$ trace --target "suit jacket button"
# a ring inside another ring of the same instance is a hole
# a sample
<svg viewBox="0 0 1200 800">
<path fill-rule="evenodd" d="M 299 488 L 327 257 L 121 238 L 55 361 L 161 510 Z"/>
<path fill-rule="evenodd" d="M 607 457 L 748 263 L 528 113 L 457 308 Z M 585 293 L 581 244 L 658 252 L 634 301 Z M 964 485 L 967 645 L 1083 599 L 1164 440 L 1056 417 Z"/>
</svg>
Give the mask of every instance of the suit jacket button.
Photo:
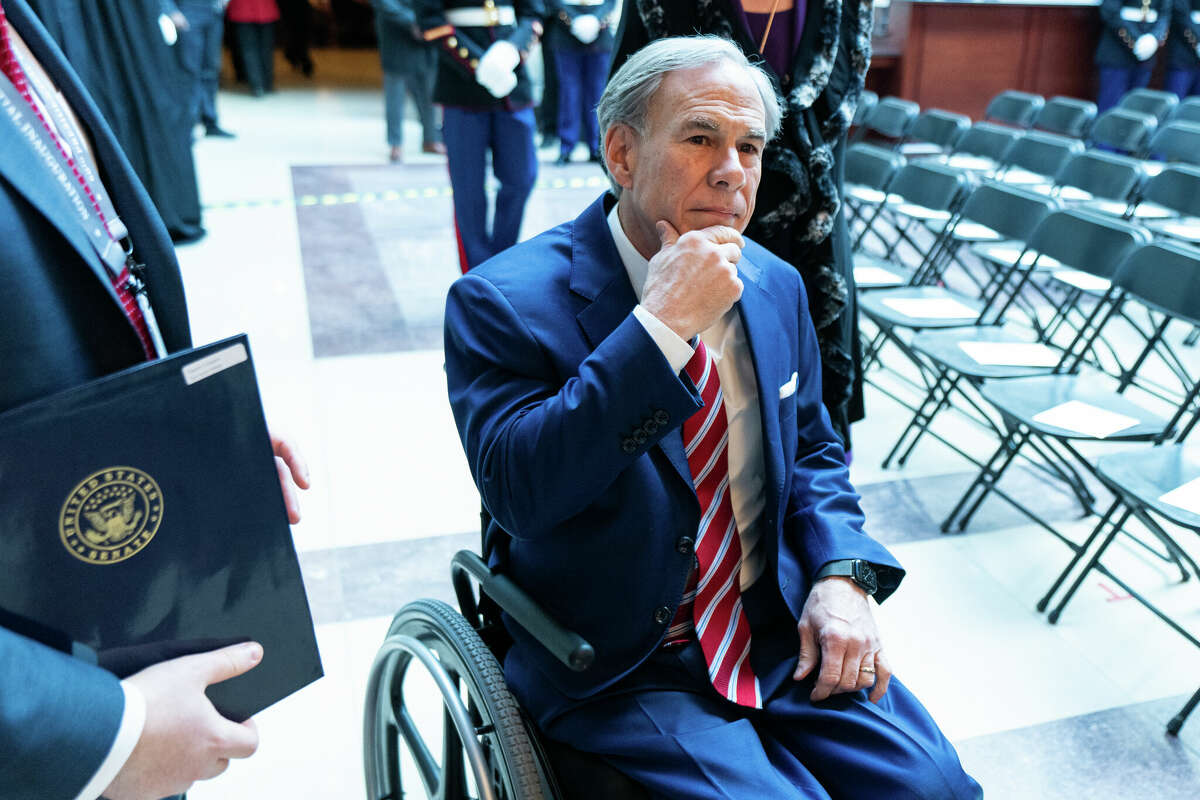
<svg viewBox="0 0 1200 800">
<path fill-rule="evenodd" d="M 652 419 L 646 419 L 640 429 L 648 436 L 652 436 L 656 434 L 660 426 Z"/>
<path fill-rule="evenodd" d="M 655 610 L 654 615 L 654 620 L 658 625 L 663 625 L 668 623 L 671 617 L 670 609 L 666 605 Z"/>
<path fill-rule="evenodd" d="M 690 553 L 694 545 L 694 540 L 690 537 L 685 536 L 678 538 L 676 546 L 677 552 L 685 555 Z"/>
<path fill-rule="evenodd" d="M 660 426 L 665 426 L 670 420 L 669 414 L 665 410 L 659 409 L 654 411 L 652 420 Z"/>
<path fill-rule="evenodd" d="M 627 454 L 632 454 L 638 450 L 636 441 L 632 438 L 628 438 L 623 439 L 621 445 L 622 450 Z"/>
</svg>

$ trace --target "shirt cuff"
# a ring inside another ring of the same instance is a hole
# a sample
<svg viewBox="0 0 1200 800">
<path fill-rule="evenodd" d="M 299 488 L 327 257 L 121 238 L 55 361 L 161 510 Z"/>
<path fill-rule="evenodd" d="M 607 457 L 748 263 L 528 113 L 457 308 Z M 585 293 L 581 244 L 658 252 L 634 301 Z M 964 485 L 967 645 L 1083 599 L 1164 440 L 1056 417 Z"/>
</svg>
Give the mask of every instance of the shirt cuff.
<svg viewBox="0 0 1200 800">
<path fill-rule="evenodd" d="M 675 373 L 681 372 L 695 352 L 694 348 L 644 307 L 639 304 L 633 308 L 633 314 L 643 326 L 659 348 Z"/>
<path fill-rule="evenodd" d="M 121 686 L 124 693 L 124 710 L 119 729 L 107 756 L 89 782 L 76 797 L 75 800 L 96 800 L 115 778 L 124 766 L 140 738 L 145 723 L 146 707 L 144 696 L 136 687 L 126 682 L 122 682 Z"/>
</svg>

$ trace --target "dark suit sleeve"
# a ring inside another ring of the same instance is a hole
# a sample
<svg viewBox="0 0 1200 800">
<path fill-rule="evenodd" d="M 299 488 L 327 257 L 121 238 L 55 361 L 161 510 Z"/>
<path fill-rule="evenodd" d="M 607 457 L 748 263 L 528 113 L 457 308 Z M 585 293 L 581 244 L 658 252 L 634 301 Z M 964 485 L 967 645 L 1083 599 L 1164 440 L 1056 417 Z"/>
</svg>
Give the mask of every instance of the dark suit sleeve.
<svg viewBox="0 0 1200 800">
<path fill-rule="evenodd" d="M 864 532 L 864 517 L 859 504 L 860 497 L 851 485 L 843 448 L 834 432 L 821 397 L 820 354 L 805 295 L 801 285 L 797 312 L 799 321 L 799 366 L 797 370 L 796 413 L 798 441 L 783 524 L 784 544 L 798 556 L 809 585 L 819 569 L 832 560 L 863 559 L 875 565 L 880 579 L 876 600 L 882 602 L 898 585 L 904 573 L 896 559 L 879 543 Z"/>
<path fill-rule="evenodd" d="M 0 627 L 0 796 L 7 800 L 55 800 L 74 797 L 97 772 L 115 738 L 124 710 L 124 697 L 118 680 L 111 674 Z"/>
<path fill-rule="evenodd" d="M 1192 5 L 1190 0 L 1173 0 L 1172 15 L 1172 22 L 1175 29 L 1182 38 L 1184 44 L 1194 52 L 1200 45 L 1200 26 L 1193 24 L 1191 19 Z"/>
<path fill-rule="evenodd" d="M 591 506 L 628 467 L 702 405 L 693 386 L 676 375 L 642 324 L 631 314 L 580 364 L 576 375 L 563 380 L 545 354 L 554 349 L 539 342 L 503 294 L 490 281 L 470 273 L 452 285 L 447 302 L 445 352 L 450 401 L 471 470 L 486 507 L 505 531 L 518 539 L 535 539 Z M 621 443 L 656 410 L 663 410 L 671 420 L 626 452 Z"/>
</svg>

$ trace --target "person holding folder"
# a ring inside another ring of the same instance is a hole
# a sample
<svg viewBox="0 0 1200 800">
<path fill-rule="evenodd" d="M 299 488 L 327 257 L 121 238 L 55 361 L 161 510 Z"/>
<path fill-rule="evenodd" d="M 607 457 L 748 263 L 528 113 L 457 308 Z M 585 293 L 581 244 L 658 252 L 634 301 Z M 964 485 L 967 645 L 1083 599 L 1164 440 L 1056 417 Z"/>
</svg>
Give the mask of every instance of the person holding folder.
<svg viewBox="0 0 1200 800">
<path fill-rule="evenodd" d="M 177 261 L 164 225 L 90 96 L 25 0 L 0 0 L 0 261 L 0 358 L 6 377 L 0 384 L 0 412 L 191 346 L 186 304 Z M 102 794 L 110 800 L 150 800 L 185 791 L 194 782 L 223 772 L 231 758 L 249 757 L 258 746 L 254 722 L 236 724 L 218 715 L 204 693 L 205 687 L 251 670 L 262 658 L 262 648 L 253 642 L 158 663 L 122 681 L 106 671 L 0 626 L 0 796 L 8 800 L 90 800 Z M 305 462 L 285 440 L 272 436 L 290 521 L 300 519 L 293 483 L 308 487 Z M 96 419 L 96 425 L 123 425 L 136 437 L 136 408 L 124 419 Z"/>
</svg>

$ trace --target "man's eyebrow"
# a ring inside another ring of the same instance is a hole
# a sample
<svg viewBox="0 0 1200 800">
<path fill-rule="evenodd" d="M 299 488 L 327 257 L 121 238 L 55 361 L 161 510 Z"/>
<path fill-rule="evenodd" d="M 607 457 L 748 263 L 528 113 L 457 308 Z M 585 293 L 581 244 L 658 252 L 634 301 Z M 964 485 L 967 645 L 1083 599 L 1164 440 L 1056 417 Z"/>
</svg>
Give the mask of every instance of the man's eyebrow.
<svg viewBox="0 0 1200 800">
<path fill-rule="evenodd" d="M 697 129 L 710 132 L 716 132 L 720 131 L 721 127 L 717 121 L 705 116 L 694 116 L 686 119 L 682 125 L 682 130 L 686 131 Z M 742 138 L 763 141 L 767 139 L 765 130 L 756 128 L 751 128 Z"/>
</svg>

